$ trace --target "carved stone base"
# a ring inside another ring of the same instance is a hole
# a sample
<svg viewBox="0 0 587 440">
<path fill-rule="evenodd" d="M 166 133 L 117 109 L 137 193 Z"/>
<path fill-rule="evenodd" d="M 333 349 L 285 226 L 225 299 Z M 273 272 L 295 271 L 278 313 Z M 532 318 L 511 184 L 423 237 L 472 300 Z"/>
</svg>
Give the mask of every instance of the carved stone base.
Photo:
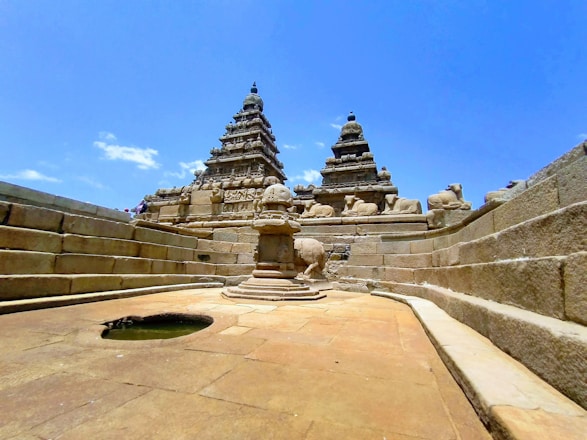
<svg viewBox="0 0 587 440">
<path fill-rule="evenodd" d="M 283 300 L 314 300 L 326 297 L 326 294 L 312 287 L 308 286 L 305 282 L 295 279 L 271 278 L 259 278 L 253 277 L 234 287 L 228 287 L 223 290 L 223 295 L 230 298 L 244 298 L 262 300 L 278 301 Z"/>
</svg>

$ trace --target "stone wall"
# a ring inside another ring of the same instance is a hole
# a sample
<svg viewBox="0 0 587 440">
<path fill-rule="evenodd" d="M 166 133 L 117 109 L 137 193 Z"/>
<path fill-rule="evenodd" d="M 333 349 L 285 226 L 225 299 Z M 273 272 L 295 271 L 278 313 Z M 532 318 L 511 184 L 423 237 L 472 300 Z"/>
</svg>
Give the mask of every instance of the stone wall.
<svg viewBox="0 0 587 440">
<path fill-rule="evenodd" d="M 557 389 L 583 406 L 587 408 L 587 385 L 584 380 L 587 355 L 587 173 L 586 143 L 580 145 L 527 180 L 527 189 L 511 198 L 486 205 L 459 224 L 437 230 L 424 232 L 383 234 L 374 240 L 352 244 L 348 263 L 337 270 L 342 287 L 387 291 L 425 298 L 434 302 L 452 316 L 489 338 L 494 344 L 521 362 Z"/>
<path fill-rule="evenodd" d="M 228 283 L 240 281 L 241 276 L 249 275 L 254 267 L 252 254 L 253 244 L 214 240 L 213 231 L 204 229 L 188 230 L 143 221 L 123 222 L 106 218 L 90 217 L 48 208 L 18 203 L 0 202 L 0 301 L 9 301 L 162 285 L 191 283 L 204 280 Z"/>
</svg>

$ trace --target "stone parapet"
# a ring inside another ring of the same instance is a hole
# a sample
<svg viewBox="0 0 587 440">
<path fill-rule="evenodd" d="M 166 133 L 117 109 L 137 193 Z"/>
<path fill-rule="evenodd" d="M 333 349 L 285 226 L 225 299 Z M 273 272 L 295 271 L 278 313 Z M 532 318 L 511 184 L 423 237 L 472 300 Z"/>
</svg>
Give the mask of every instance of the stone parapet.
<svg viewBox="0 0 587 440">
<path fill-rule="evenodd" d="M 0 200 L 9 202 L 13 202 L 17 204 L 32 205 L 43 207 L 62 212 L 76 213 L 88 217 L 100 217 L 122 222 L 127 222 L 131 219 L 128 213 L 91 204 L 64 197 L 54 195 L 24 187 L 0 181 Z"/>
</svg>

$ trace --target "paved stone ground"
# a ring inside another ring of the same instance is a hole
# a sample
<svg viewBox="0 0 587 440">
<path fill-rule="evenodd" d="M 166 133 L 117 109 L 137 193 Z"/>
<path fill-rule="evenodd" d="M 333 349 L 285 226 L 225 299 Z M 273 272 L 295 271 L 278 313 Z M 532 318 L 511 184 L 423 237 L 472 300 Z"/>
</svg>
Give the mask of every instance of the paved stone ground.
<svg viewBox="0 0 587 440">
<path fill-rule="evenodd" d="M 491 438 L 438 356 L 409 306 L 391 300 L 370 295 L 333 291 L 323 300 L 311 302 L 260 302 L 222 299 L 219 288 L 172 292 L 0 316 L 2 356 L 0 360 L 0 439 L 21 439 L 356 439 L 437 440 L 448 439 L 479 440 Z M 100 323 L 130 315 L 145 316 L 164 312 L 205 313 L 215 318 L 214 324 L 201 332 L 170 340 L 140 341 L 102 340 Z"/>
</svg>

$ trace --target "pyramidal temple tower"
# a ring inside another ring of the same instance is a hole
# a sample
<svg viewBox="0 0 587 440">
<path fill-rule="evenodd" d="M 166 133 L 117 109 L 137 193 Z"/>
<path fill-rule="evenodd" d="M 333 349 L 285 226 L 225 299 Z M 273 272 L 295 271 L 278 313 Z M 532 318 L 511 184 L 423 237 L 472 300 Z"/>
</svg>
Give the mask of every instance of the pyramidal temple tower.
<svg viewBox="0 0 587 440">
<path fill-rule="evenodd" d="M 283 170 L 283 163 L 276 159 L 279 151 L 275 143 L 276 138 L 272 132 L 271 125 L 263 113 L 264 103 L 254 82 L 249 94 L 244 99 L 242 108 L 232 117 L 233 121 L 226 125 L 224 134 L 219 138 L 221 145 L 210 150 L 210 158 L 204 162 L 206 169 L 195 171 L 195 179 L 190 185 L 168 189 L 160 189 L 153 195 L 145 197 L 148 208 L 144 218 L 162 223 L 179 224 L 205 221 L 243 219 L 252 219 L 260 210 L 259 202 L 265 188 L 273 184 L 282 183 L 287 179 Z"/>
<path fill-rule="evenodd" d="M 196 183 L 204 188 L 218 182 L 222 182 L 222 188 L 226 190 L 238 189 L 243 186 L 251 188 L 262 188 L 264 178 L 271 176 L 275 177 L 280 184 L 287 180 L 283 170 L 283 164 L 276 158 L 279 151 L 275 143 L 275 137 L 272 132 L 271 125 L 263 113 L 263 100 L 258 94 L 257 83 L 253 83 L 250 93 L 245 97 L 242 109 L 232 117 L 234 121 L 226 125 L 226 131 L 220 139 L 222 147 L 210 149 L 211 158 L 205 162 L 207 169 L 202 173 L 197 175 Z"/>
<path fill-rule="evenodd" d="M 384 201 L 386 194 L 398 194 L 398 189 L 391 183 L 391 175 L 384 166 L 379 172 L 373 154 L 370 150 L 368 142 L 364 138 L 362 126 L 356 121 L 355 115 L 351 112 L 347 118 L 347 122 L 341 129 L 340 135 L 337 141 L 331 148 L 334 156 L 326 159 L 325 167 L 320 171 L 323 178 L 321 186 L 312 188 L 311 193 L 314 200 L 321 204 L 332 206 L 338 215 L 345 210 L 345 197 L 352 196 L 365 202 L 377 204 L 379 211 L 383 208 Z M 293 188 L 301 199 L 307 199 L 309 195 L 307 188 L 297 187 Z"/>
</svg>

